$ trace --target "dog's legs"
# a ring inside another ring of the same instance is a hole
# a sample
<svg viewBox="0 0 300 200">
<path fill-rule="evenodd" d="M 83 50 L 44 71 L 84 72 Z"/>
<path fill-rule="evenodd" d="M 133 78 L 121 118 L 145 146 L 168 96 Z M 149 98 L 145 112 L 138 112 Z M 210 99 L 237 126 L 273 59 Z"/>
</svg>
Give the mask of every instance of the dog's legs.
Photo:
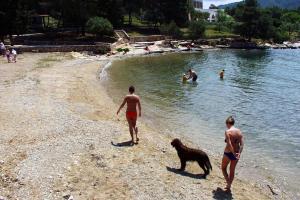
<svg viewBox="0 0 300 200">
<path fill-rule="evenodd" d="M 181 163 L 181 169 L 180 167 L 179 171 L 184 171 L 186 166 L 186 160 L 182 159 L 180 159 Z"/>
<path fill-rule="evenodd" d="M 200 161 L 197 161 L 200 167 L 203 169 L 204 173 L 204 177 L 206 177 L 209 173 L 209 172 L 205 167 L 204 163 Z"/>
<path fill-rule="evenodd" d="M 207 172 L 207 175 L 209 175 L 210 171 L 210 163 L 206 162 L 204 163 L 206 164 L 204 164 L 206 168 Z"/>
</svg>

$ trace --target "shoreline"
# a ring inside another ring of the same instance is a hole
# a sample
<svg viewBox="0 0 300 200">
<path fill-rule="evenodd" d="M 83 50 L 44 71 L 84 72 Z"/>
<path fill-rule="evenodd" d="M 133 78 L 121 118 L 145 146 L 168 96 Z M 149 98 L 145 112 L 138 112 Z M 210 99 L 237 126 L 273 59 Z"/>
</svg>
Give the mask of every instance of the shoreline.
<svg viewBox="0 0 300 200">
<path fill-rule="evenodd" d="M 132 147 L 125 146 L 130 137 L 122 114 L 119 119 L 115 117 L 116 106 L 112 101 L 101 82 L 99 77 L 106 64 L 113 61 L 113 57 L 92 57 L 75 54 L 70 59 L 67 55 L 51 54 L 22 54 L 17 64 L 1 64 L 1 72 L 6 75 L 0 77 L 0 88 L 6 95 L 0 99 L 1 110 L 0 127 L 2 138 L 0 149 L 1 154 L 5 155 L 1 160 L 0 166 L 3 172 L 0 181 L 0 195 L 8 199 L 20 198 L 25 199 L 60 199 L 64 197 L 72 196 L 76 199 L 147 199 L 151 198 L 158 199 L 218 199 L 222 198 L 251 199 L 270 199 L 275 198 L 269 189 L 237 179 L 233 186 L 232 197 L 220 190 L 224 185 L 217 159 L 211 156 L 213 171 L 206 180 L 199 179 L 198 174 L 202 172 L 196 164 L 189 164 L 185 173 L 179 173 L 173 169 L 180 165 L 175 151 L 170 144 L 172 136 L 159 134 L 140 122 L 141 129 L 140 144 Z M 38 62 L 42 60 L 51 64 L 44 66 Z M 188 140 L 184 140 L 189 146 L 197 147 Z M 53 55 L 62 59 L 53 59 Z"/>
<path fill-rule="evenodd" d="M 253 184 L 258 185 L 259 188 L 268 191 L 265 193 L 272 194 L 268 197 L 270 198 L 294 199 L 292 196 L 296 199 L 296 194 L 290 193 L 287 194 L 282 187 L 282 181 L 280 184 L 274 175 L 270 171 L 266 172 L 264 167 L 259 169 L 257 165 L 250 167 L 242 160 L 238 167 L 241 167 L 241 171 L 237 173 L 243 174 L 237 179 L 244 181 L 247 179 L 252 180 L 248 182 L 253 185 Z M 165 51 L 161 53 L 146 54 L 148 53 L 135 53 L 127 55 L 120 57 L 114 57 L 109 59 L 108 67 L 103 70 L 105 70 L 112 65 L 114 61 L 119 60 L 129 59 L 134 57 L 145 56 L 162 56 L 166 54 L 177 54 L 188 53 L 186 54 L 193 53 L 199 53 L 196 51 L 191 51 L 175 52 Z M 187 136 L 182 135 L 177 133 L 166 133 L 165 136 L 170 138 L 174 138 L 179 137 L 192 146 L 197 147 L 201 149 L 201 147 L 193 142 L 192 138 Z M 207 152 L 211 153 L 211 158 L 213 159 L 214 165 L 217 165 L 218 170 L 222 170 L 220 168 L 221 163 L 222 153 L 217 153 L 211 150 L 207 149 L 209 147 L 203 147 Z M 221 51 L 225 49 L 216 48 L 214 49 L 207 49 L 203 51 L 206 51 L 220 50 Z M 155 124 L 148 124 L 146 121 L 145 123 L 148 127 Z M 154 131 L 159 132 L 159 130 L 152 128 Z M 257 175 L 251 176 L 250 173 L 254 173 Z M 251 172 L 245 173 L 249 169 Z M 220 178 L 223 178 L 222 174 Z M 233 50 L 238 50 L 237 48 Z M 107 75 L 105 71 L 105 76 Z M 118 107 L 118 105 L 115 106 Z M 244 169 L 247 168 L 247 170 Z M 259 172 L 259 174 L 256 173 Z M 147 119 L 150 120 L 152 119 Z"/>
</svg>

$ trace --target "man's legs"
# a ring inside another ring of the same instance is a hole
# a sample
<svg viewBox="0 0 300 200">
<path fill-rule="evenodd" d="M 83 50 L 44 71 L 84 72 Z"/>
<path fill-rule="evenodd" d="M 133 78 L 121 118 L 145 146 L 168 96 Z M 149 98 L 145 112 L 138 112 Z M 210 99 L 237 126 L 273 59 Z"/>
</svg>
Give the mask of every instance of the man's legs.
<svg viewBox="0 0 300 200">
<path fill-rule="evenodd" d="M 130 136 L 131 134 L 132 143 L 134 143 L 133 130 L 132 120 L 131 119 L 127 117 L 127 121 L 128 121 Z"/>
<path fill-rule="evenodd" d="M 223 155 L 222 164 L 221 166 L 222 172 L 227 184 L 228 187 L 229 184 L 229 177 L 227 171 L 227 167 L 230 162 L 230 160 L 227 156 Z"/>
<path fill-rule="evenodd" d="M 136 123 L 137 119 L 133 119 L 132 121 L 132 125 L 135 132 L 136 138 L 136 143 L 138 143 L 139 139 L 137 135 L 138 133 L 138 127 L 136 127 Z"/>
</svg>

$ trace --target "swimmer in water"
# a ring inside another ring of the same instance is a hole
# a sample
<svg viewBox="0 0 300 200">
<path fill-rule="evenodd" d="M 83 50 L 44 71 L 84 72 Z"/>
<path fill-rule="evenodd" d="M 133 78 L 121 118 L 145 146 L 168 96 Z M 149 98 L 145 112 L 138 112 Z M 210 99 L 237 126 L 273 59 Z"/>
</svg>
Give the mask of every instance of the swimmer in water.
<svg viewBox="0 0 300 200">
<path fill-rule="evenodd" d="M 228 185 L 224 188 L 228 191 L 230 191 L 232 183 L 234 179 L 235 171 L 236 166 L 240 158 L 242 151 L 243 151 L 244 141 L 242 132 L 237 128 L 234 127 L 235 122 L 234 118 L 231 116 L 227 118 L 226 123 L 227 129 L 225 132 L 225 139 L 226 145 L 223 156 L 221 168 L 225 179 L 227 184 Z M 228 175 L 227 168 L 230 163 L 230 168 L 229 173 Z"/>
<path fill-rule="evenodd" d="M 188 78 L 187 79 L 186 74 L 183 74 L 182 78 L 182 82 L 185 83 L 187 82 Z"/>
<path fill-rule="evenodd" d="M 224 69 L 219 73 L 220 79 L 224 79 L 224 75 L 225 71 Z"/>
</svg>

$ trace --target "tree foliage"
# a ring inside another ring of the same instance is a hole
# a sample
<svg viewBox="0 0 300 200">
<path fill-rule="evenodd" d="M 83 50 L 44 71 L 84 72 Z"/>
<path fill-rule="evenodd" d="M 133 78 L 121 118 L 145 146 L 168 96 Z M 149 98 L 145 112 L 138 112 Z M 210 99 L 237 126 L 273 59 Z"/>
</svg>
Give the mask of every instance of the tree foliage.
<svg viewBox="0 0 300 200">
<path fill-rule="evenodd" d="M 235 8 L 230 8 L 226 9 L 227 13 L 234 16 L 235 20 L 237 21 L 237 25 L 235 27 L 235 32 L 251 40 L 253 37 L 267 40 L 272 39 L 277 42 L 291 39 L 299 34 L 300 30 L 300 12 L 296 10 L 294 11 L 286 10 L 279 8 L 259 8 L 256 0 L 245 0 L 245 2 L 240 4 Z"/>
<path fill-rule="evenodd" d="M 194 40 L 197 39 L 198 39 L 204 36 L 206 28 L 204 20 L 197 20 L 199 21 L 194 21 L 190 22 L 189 27 L 189 34 L 190 38 Z"/>
<path fill-rule="evenodd" d="M 255 36 L 257 33 L 258 20 L 259 12 L 258 5 L 256 0 L 245 0 L 244 4 L 243 4 L 239 6 L 238 7 L 236 11 L 236 17 L 239 22 L 240 22 L 236 27 L 236 31 L 241 35 L 251 40 L 253 36 Z"/>
<path fill-rule="evenodd" d="M 160 27 L 160 31 L 162 34 L 172 36 L 173 38 L 177 38 L 177 39 L 182 37 L 183 33 L 182 32 L 175 22 L 173 21 L 172 21 L 168 24 L 164 24 Z"/>
<path fill-rule="evenodd" d="M 216 24 L 219 32 L 220 32 L 225 29 L 229 30 L 231 31 L 236 22 L 235 21 L 233 17 L 229 15 L 225 12 L 222 10 L 218 10 L 217 19 L 217 20 Z"/>
<path fill-rule="evenodd" d="M 113 27 L 109 20 L 106 19 L 101 17 L 93 17 L 88 20 L 86 25 L 87 27 L 87 31 L 90 33 L 94 34 L 99 37 L 102 37 L 106 35 L 109 36 L 113 34 Z"/>
</svg>

